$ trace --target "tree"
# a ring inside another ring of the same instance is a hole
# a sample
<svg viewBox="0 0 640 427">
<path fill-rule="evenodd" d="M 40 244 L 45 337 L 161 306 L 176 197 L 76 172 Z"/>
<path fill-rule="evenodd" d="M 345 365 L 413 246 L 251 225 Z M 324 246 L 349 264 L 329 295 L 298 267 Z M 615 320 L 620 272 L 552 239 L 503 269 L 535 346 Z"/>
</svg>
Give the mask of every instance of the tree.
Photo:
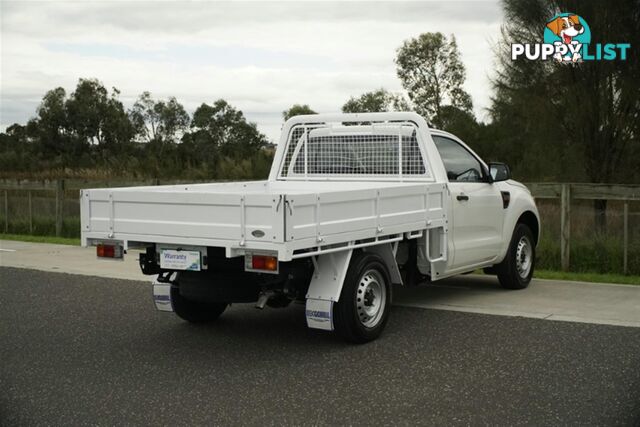
<svg viewBox="0 0 640 427">
<path fill-rule="evenodd" d="M 188 127 L 190 122 L 190 118 L 183 106 L 179 103 L 175 97 L 171 97 L 166 101 L 155 101 L 147 90 L 146 91 L 141 94 L 129 113 L 129 116 L 136 130 L 136 134 L 147 142 L 156 141 L 175 142 L 179 137 Z"/>
<path fill-rule="evenodd" d="M 120 93 L 116 88 L 112 88 L 111 94 L 97 79 L 80 79 L 75 90 L 65 102 L 64 106 L 68 123 L 68 128 L 75 142 L 76 147 L 86 152 L 88 147 L 95 146 L 95 152 L 101 156 L 103 162 L 114 162 L 125 146 L 129 144 L 134 134 L 134 129 L 124 109 L 123 105 L 118 98 Z M 73 156 L 77 160 L 81 155 L 78 151 Z"/>
<path fill-rule="evenodd" d="M 65 106 L 66 100 L 66 92 L 63 88 L 59 87 L 46 92 L 37 110 L 37 118 L 30 121 L 27 126 L 31 134 L 39 140 L 44 156 L 51 157 L 56 157 L 68 151 L 68 134 L 69 126 L 67 114 Z"/>
<path fill-rule="evenodd" d="M 102 136 L 102 143 L 107 150 L 114 154 L 119 154 L 123 147 L 131 145 L 135 133 L 135 129 L 128 116 L 121 101 L 118 98 L 120 94 L 119 90 L 113 87 L 111 95 L 107 100 L 105 107 L 101 132 Z"/>
<path fill-rule="evenodd" d="M 475 117 L 471 112 L 465 111 L 450 105 L 441 107 L 440 120 L 441 122 L 440 127 L 456 135 L 464 141 L 468 141 L 475 144 L 478 138 L 478 129 L 483 125 L 476 121 Z"/>
<path fill-rule="evenodd" d="M 97 79 L 80 79 L 75 90 L 64 104 L 69 122 L 69 126 L 76 136 L 90 143 L 100 144 L 103 138 L 102 131 L 108 103 L 108 91 Z"/>
<path fill-rule="evenodd" d="M 39 158 L 39 153 L 32 149 L 27 132 L 27 127 L 16 123 L 9 125 L 4 133 L 0 133 L 0 171 L 19 171 L 30 170 L 32 165 L 34 165 L 34 160 Z"/>
<path fill-rule="evenodd" d="M 443 107 L 448 105 L 470 114 L 472 110 L 472 103 L 470 95 L 464 91 L 463 86 L 465 79 L 465 67 L 461 61 L 454 35 L 448 40 L 443 34 L 439 33 L 424 33 L 415 38 L 405 41 L 397 51 L 395 62 L 397 66 L 397 73 L 413 104 L 416 111 L 437 127 L 442 127 L 444 123 L 443 112 Z"/>
<path fill-rule="evenodd" d="M 204 103 L 194 112 L 192 124 L 192 130 L 196 132 L 204 132 L 213 145 L 229 153 L 236 153 L 241 155 L 248 151 L 262 147 L 268 143 L 266 137 L 259 132 L 255 124 L 247 122 L 242 112 L 234 108 L 222 99 L 218 99 L 212 106 Z"/>
<path fill-rule="evenodd" d="M 129 117 L 136 131 L 136 135 L 144 141 L 149 142 L 157 138 L 157 130 L 160 120 L 159 115 L 155 110 L 156 101 L 152 99 L 150 92 L 144 91 L 138 98 L 131 109 L 129 111 Z"/>
<path fill-rule="evenodd" d="M 499 64 L 498 75 L 494 81 L 496 95 L 492 109 L 495 120 L 512 130 L 517 128 L 518 138 L 531 146 L 531 150 L 539 152 L 539 158 L 549 158 L 551 145 L 556 154 L 552 163 L 581 167 L 582 174 L 591 182 L 604 183 L 631 179 L 630 171 L 638 158 L 631 159 L 631 154 L 638 149 L 640 129 L 640 98 L 638 88 L 640 77 L 640 56 L 629 53 L 627 60 L 614 60 L 586 61 L 576 64 L 560 64 L 553 61 L 511 60 L 510 43 L 540 43 L 546 23 L 554 17 L 557 11 L 577 11 L 586 18 L 592 30 L 591 47 L 598 43 L 627 42 L 633 47 L 640 45 L 640 9 L 636 0 L 625 0 L 608 4 L 604 14 L 599 2 L 585 2 L 538 0 L 527 2 L 516 0 L 504 0 L 505 23 L 498 53 Z M 596 214 L 596 227 L 603 231 L 605 224 L 606 200 L 597 200 L 594 205 Z"/>
<path fill-rule="evenodd" d="M 299 115 L 318 114 L 313 110 L 306 104 L 303 105 L 299 104 L 294 104 L 292 107 L 282 113 L 284 121 L 286 121 L 290 118 L 294 116 Z"/>
<path fill-rule="evenodd" d="M 202 158 L 203 165 L 208 174 L 220 178 L 228 178 L 224 173 L 230 168 L 220 168 L 221 165 L 236 165 L 251 163 L 253 156 L 269 143 L 267 138 L 259 132 L 255 124 L 247 122 L 242 112 L 234 108 L 223 99 L 219 99 L 211 105 L 204 103 L 194 111 L 190 132 L 183 137 L 183 144 L 188 144 L 191 149 L 196 151 L 198 156 Z M 239 172 L 235 168 L 234 177 Z"/>
<path fill-rule="evenodd" d="M 170 97 L 165 101 L 161 100 L 156 101 L 148 91 L 144 91 L 138 98 L 128 114 L 138 140 L 146 143 L 142 149 L 148 159 L 143 166 L 150 174 L 156 177 L 179 174 L 184 167 L 185 163 L 189 163 L 190 157 L 184 155 L 191 146 L 187 144 L 185 147 L 177 147 L 176 143 L 183 137 L 190 123 L 190 116 L 175 97 Z"/>
<path fill-rule="evenodd" d="M 142 93 L 128 114 L 119 100 L 119 92 L 115 87 L 109 92 L 97 79 L 80 79 L 75 89 L 69 97 L 63 88 L 55 88 L 45 94 L 34 118 L 30 119 L 26 125 L 13 124 L 0 134 L 0 172 L 38 172 L 40 176 L 57 177 L 68 173 L 77 174 L 89 170 L 92 176 L 114 174 L 141 177 L 200 179 L 214 178 L 223 179 L 246 179 L 266 177 L 273 157 L 269 142 L 254 123 L 248 122 L 242 112 L 221 99 L 211 104 L 203 104 L 195 111 L 193 123 L 182 105 L 173 97 L 159 101 L 154 100 L 149 92 Z"/>
<path fill-rule="evenodd" d="M 367 92 L 357 97 L 352 97 L 343 105 L 342 110 L 343 113 L 378 112 L 397 111 L 411 111 L 412 109 L 406 99 L 401 95 L 393 94 L 382 88 L 371 92 Z"/>
</svg>

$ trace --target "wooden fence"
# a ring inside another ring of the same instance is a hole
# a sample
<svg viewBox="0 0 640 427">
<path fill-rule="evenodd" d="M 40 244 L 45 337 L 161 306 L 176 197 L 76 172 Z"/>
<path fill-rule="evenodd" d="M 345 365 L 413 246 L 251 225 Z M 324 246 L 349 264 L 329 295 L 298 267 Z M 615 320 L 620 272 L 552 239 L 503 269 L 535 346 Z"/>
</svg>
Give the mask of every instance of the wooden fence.
<svg viewBox="0 0 640 427">
<path fill-rule="evenodd" d="M 528 187 L 536 199 L 560 198 L 561 222 L 560 243 L 561 269 L 568 272 L 570 264 L 571 201 L 572 200 L 614 200 L 623 201 L 623 273 L 627 274 L 628 268 L 629 224 L 629 201 L 640 201 L 640 185 L 597 184 L 575 183 L 528 183 Z"/>
<path fill-rule="evenodd" d="M 32 192 L 37 191 L 51 192 L 52 196 L 55 200 L 55 235 L 60 236 L 62 232 L 62 228 L 64 220 L 64 199 L 65 191 L 70 190 L 79 190 L 85 188 L 102 188 L 115 187 L 159 185 L 168 184 L 191 183 L 194 181 L 169 181 L 165 182 L 157 179 L 130 181 L 83 180 L 79 179 L 37 180 L 12 180 L 2 179 L 0 182 L 0 190 L 3 194 L 4 232 L 8 234 L 9 222 L 9 206 L 8 195 L 9 191 L 18 191 L 27 193 L 29 231 L 33 234 L 33 213 Z"/>
<path fill-rule="evenodd" d="M 570 263 L 571 233 L 571 200 L 614 200 L 623 201 L 623 272 L 627 274 L 628 266 L 629 224 L 629 201 L 640 201 L 640 185 L 597 184 L 579 183 L 528 183 L 528 187 L 536 199 L 560 199 L 560 246 L 561 268 L 565 271 L 569 270 Z M 184 183 L 193 181 L 170 181 L 162 182 L 158 180 L 118 181 L 62 180 L 46 180 L 42 181 L 24 180 L 0 180 L 0 189 L 4 194 L 4 232 L 8 233 L 9 214 L 8 191 L 22 190 L 28 193 L 28 215 L 30 232 L 33 231 L 32 191 L 51 191 L 55 200 L 55 230 L 57 237 L 61 234 L 64 217 L 63 203 L 65 190 L 78 190 L 84 188 L 113 187 L 174 184 Z"/>
</svg>

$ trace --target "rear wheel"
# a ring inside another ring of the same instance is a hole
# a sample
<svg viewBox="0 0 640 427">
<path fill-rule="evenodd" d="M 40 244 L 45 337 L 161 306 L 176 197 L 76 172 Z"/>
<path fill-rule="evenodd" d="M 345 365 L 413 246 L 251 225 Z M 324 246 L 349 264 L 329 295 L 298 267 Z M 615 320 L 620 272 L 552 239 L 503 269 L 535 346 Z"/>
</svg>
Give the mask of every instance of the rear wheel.
<svg viewBox="0 0 640 427">
<path fill-rule="evenodd" d="M 350 263 L 340 297 L 339 302 L 335 303 L 333 308 L 335 329 L 342 337 L 351 342 L 362 343 L 374 340 L 382 333 L 388 319 L 391 302 L 391 290 L 390 277 L 386 265 L 378 255 L 364 252 L 355 254 Z"/>
<path fill-rule="evenodd" d="M 219 302 L 200 302 L 187 299 L 182 296 L 177 285 L 172 285 L 171 290 L 171 300 L 174 312 L 182 319 L 192 323 L 202 323 L 214 321 L 224 312 L 227 306 L 227 303 Z"/>
<path fill-rule="evenodd" d="M 507 289 L 523 289 L 527 287 L 531 280 L 534 271 L 535 261 L 535 248 L 533 235 L 529 227 L 526 224 L 518 223 L 515 229 L 505 259 L 494 267 L 501 285 L 501 286 Z"/>
</svg>

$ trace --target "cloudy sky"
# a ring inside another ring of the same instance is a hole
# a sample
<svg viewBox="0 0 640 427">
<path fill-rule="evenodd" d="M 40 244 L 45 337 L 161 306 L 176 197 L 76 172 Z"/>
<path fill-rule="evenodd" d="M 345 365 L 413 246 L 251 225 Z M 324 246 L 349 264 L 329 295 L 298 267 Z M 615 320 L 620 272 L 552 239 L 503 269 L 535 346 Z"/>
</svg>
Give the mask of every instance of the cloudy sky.
<svg viewBox="0 0 640 427">
<path fill-rule="evenodd" d="M 201 103 L 223 98 L 242 110 L 271 139 L 276 140 L 281 126 L 281 112 L 295 103 L 307 103 L 318 112 L 336 112 L 349 97 L 382 87 L 392 91 L 402 91 L 393 63 L 395 51 L 404 40 L 425 32 L 438 31 L 456 36 L 467 72 L 466 90 L 473 96 L 476 115 L 485 118 L 490 96 L 489 80 L 493 66 L 492 47 L 498 39 L 502 15 L 498 1 L 326 2 L 83 1 L 0 1 L 1 70 L 0 85 L 0 125 L 2 129 L 14 122 L 23 123 L 35 114 L 36 108 L 46 90 L 62 85 L 70 93 L 80 77 L 96 77 L 107 87 L 117 87 L 126 106 L 130 106 L 142 91 L 149 90 L 157 99 L 175 95 L 191 113 Z"/>
</svg>

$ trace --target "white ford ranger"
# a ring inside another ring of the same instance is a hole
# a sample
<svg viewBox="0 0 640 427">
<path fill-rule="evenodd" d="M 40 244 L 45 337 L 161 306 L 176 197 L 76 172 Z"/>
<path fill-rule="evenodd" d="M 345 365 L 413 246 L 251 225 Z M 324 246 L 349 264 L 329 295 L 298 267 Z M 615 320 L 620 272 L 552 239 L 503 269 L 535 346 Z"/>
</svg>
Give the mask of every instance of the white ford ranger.
<svg viewBox="0 0 640 427">
<path fill-rule="evenodd" d="M 527 287 L 533 273 L 540 223 L 534 200 L 525 186 L 512 180 L 505 164 L 483 162 L 467 145 L 449 133 L 432 129 L 416 113 L 368 113 L 364 114 L 309 115 L 293 117 L 285 123 L 268 180 L 262 181 L 145 187 L 90 189 L 81 191 L 82 245 L 96 245 L 99 257 L 120 258 L 131 248 L 142 248 L 139 260 L 143 274 L 153 275 L 153 294 L 157 309 L 173 312 L 189 322 L 210 322 L 219 317 L 230 303 L 253 302 L 258 307 L 285 307 L 292 301 L 305 302 L 308 327 L 336 331 L 352 342 L 367 342 L 379 336 L 388 320 L 392 298 L 392 285 L 413 286 L 423 281 L 433 281 L 482 268 L 497 275 L 503 288 L 520 289 Z"/>
</svg>

